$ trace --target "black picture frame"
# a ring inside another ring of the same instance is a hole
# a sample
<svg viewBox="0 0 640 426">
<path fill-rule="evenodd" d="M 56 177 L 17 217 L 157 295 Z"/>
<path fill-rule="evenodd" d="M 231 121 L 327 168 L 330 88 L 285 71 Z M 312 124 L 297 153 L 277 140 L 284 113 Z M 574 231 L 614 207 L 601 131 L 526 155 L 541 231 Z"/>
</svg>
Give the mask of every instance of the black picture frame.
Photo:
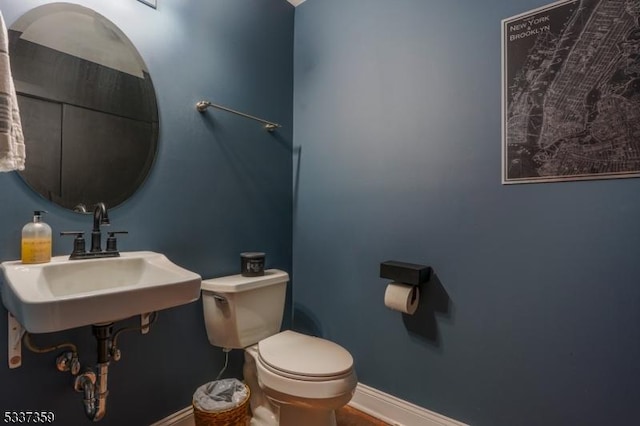
<svg viewBox="0 0 640 426">
<path fill-rule="evenodd" d="M 627 7 L 629 2 L 563 0 L 502 20 L 502 184 L 509 184 L 634 177 L 640 177 L 640 7 Z"/>
</svg>

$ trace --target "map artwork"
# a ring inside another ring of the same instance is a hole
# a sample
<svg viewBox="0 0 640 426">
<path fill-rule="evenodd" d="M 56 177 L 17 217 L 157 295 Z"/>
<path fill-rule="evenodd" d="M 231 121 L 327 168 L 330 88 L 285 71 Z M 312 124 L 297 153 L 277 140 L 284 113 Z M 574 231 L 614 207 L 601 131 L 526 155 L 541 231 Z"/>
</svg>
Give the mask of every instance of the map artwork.
<svg viewBox="0 0 640 426">
<path fill-rule="evenodd" d="M 564 0 L 502 21 L 502 116 L 503 184 L 630 177 L 640 177 L 640 0 Z"/>
</svg>

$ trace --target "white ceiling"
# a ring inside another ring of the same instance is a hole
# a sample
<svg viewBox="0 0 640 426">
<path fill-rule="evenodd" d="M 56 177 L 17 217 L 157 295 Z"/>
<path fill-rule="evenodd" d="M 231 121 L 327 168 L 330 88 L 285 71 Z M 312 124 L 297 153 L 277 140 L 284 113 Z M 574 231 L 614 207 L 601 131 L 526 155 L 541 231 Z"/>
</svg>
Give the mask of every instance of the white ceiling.
<svg viewBox="0 0 640 426">
<path fill-rule="evenodd" d="M 305 1 L 306 0 L 286 0 L 290 3 L 295 6 L 297 6 Z"/>
</svg>

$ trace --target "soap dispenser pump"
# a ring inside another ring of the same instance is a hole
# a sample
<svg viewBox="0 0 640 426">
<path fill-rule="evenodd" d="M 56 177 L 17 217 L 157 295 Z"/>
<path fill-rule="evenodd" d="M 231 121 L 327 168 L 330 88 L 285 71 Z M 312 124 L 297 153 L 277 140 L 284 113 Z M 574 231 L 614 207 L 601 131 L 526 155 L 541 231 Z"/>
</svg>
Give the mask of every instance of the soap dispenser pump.
<svg viewBox="0 0 640 426">
<path fill-rule="evenodd" d="M 52 231 L 50 226 L 42 221 L 42 213 L 46 213 L 46 211 L 36 210 L 34 212 L 33 221 L 28 223 L 23 227 L 22 232 L 21 257 L 22 263 L 28 264 L 41 263 L 45 263 L 51 261 L 52 243 Z"/>
</svg>

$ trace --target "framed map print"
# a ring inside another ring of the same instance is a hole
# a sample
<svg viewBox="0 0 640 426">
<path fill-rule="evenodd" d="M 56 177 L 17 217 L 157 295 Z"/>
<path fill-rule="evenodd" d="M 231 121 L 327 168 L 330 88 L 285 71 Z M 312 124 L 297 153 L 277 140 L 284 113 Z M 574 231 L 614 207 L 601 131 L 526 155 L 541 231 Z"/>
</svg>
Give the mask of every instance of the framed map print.
<svg viewBox="0 0 640 426">
<path fill-rule="evenodd" d="M 640 177 L 640 0 L 564 0 L 502 20 L 502 184 L 591 179 Z"/>
</svg>

